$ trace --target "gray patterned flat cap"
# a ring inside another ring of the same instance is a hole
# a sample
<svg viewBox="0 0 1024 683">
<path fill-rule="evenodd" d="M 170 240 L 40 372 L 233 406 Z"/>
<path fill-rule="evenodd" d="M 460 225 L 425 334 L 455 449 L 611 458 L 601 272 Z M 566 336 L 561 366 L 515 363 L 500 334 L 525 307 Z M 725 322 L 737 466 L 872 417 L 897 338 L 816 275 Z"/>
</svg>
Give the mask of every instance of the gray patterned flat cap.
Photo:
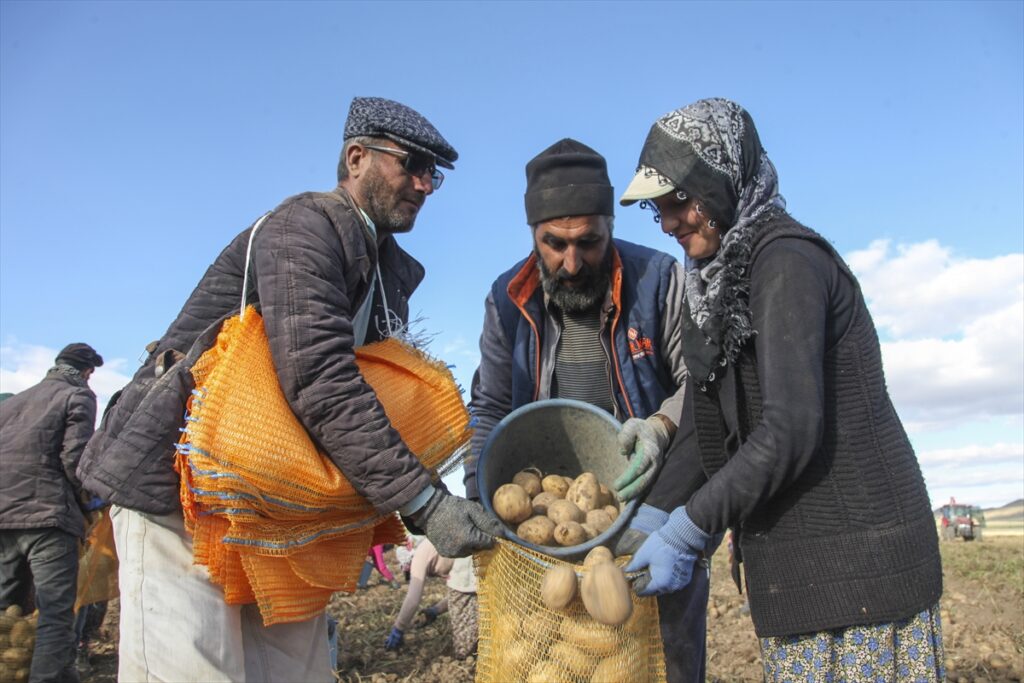
<svg viewBox="0 0 1024 683">
<path fill-rule="evenodd" d="M 458 158 L 458 153 L 427 119 L 411 108 L 396 101 L 377 97 L 355 97 L 352 101 L 344 131 L 344 139 L 360 136 L 384 137 L 411 149 L 433 156 L 437 165 L 450 169 L 454 168 L 453 164 Z"/>
</svg>

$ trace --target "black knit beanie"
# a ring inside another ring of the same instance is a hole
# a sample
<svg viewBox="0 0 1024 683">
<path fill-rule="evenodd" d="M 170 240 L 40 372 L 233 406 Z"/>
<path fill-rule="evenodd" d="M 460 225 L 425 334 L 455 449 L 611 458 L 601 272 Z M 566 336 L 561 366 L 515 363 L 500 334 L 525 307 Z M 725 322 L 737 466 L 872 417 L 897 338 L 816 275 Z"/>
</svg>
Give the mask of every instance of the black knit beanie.
<svg viewBox="0 0 1024 683">
<path fill-rule="evenodd" d="M 103 359 L 92 347 L 84 343 L 73 343 L 68 345 L 57 354 L 56 363 L 69 365 L 81 371 L 92 368 L 103 366 Z"/>
<path fill-rule="evenodd" d="M 557 142 L 537 155 L 526 165 L 527 187 L 525 195 L 527 222 L 531 225 L 556 218 L 587 215 L 614 216 L 614 192 L 610 182 L 604 157 L 589 147 L 573 139 L 566 138 Z"/>
</svg>

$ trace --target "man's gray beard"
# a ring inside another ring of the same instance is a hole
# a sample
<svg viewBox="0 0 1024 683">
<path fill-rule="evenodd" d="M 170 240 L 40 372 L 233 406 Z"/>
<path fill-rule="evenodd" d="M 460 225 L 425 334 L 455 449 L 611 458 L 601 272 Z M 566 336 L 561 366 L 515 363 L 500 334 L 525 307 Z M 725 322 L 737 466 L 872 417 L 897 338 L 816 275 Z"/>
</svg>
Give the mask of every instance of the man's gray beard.
<svg viewBox="0 0 1024 683">
<path fill-rule="evenodd" d="M 411 231 L 415 220 L 415 214 L 411 221 L 400 209 L 401 204 L 376 170 L 371 167 L 364 181 L 363 192 L 366 204 L 365 210 L 379 232 L 392 233 L 403 233 Z"/>
<path fill-rule="evenodd" d="M 549 271 L 538 253 L 537 260 L 542 287 L 552 303 L 562 311 L 566 313 L 582 313 L 587 312 L 601 305 L 606 297 L 610 281 L 610 260 L 607 255 L 602 264 L 599 272 L 590 276 L 582 287 L 576 288 L 570 288 L 561 284 L 558 277 Z"/>
</svg>

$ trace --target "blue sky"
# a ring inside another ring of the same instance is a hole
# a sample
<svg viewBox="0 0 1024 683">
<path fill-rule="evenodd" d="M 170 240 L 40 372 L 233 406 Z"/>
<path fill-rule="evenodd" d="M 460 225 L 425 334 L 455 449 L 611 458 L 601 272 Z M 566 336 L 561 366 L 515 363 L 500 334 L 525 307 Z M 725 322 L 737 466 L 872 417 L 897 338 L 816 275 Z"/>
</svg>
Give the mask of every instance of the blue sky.
<svg viewBox="0 0 1024 683">
<path fill-rule="evenodd" d="M 477 360 L 483 299 L 492 279 L 529 251 L 523 208 L 524 164 L 561 137 L 575 137 L 606 155 L 613 183 L 621 191 L 632 174 L 646 132 L 657 116 L 701 97 L 726 95 L 751 111 L 793 214 L 831 239 L 858 273 L 878 324 L 890 388 L 919 454 L 934 503 L 952 496 L 992 506 L 1024 494 L 1024 2 L 630 3 L 24 2 L 0 1 L 0 391 L 16 391 L 37 381 L 60 346 L 87 340 L 109 360 L 93 381 L 102 402 L 133 372 L 147 342 L 160 336 L 210 262 L 235 234 L 291 193 L 332 187 L 345 115 L 352 96 L 375 95 L 401 100 L 426 114 L 460 152 L 459 162 L 402 243 L 427 266 L 427 279 L 411 303 L 437 338 L 430 350 L 456 366 L 456 376 L 467 387 Z M 619 211 L 616 236 L 669 250 L 676 247 L 636 208 Z"/>
</svg>

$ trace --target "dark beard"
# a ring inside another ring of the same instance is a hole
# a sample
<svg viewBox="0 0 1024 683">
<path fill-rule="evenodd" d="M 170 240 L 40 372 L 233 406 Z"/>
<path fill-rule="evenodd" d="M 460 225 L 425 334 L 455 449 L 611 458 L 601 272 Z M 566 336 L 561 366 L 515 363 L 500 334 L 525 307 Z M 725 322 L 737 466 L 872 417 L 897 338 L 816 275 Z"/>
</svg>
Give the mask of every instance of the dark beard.
<svg viewBox="0 0 1024 683">
<path fill-rule="evenodd" d="M 364 181 L 363 192 L 366 205 L 364 209 L 378 231 L 386 233 L 403 233 L 408 232 L 412 229 L 417 213 L 409 215 L 409 211 L 401 201 L 400 197 L 391 189 L 375 169 L 371 166 Z"/>
<path fill-rule="evenodd" d="M 542 287 L 552 303 L 565 313 L 581 313 L 589 311 L 601 305 L 605 298 L 610 282 L 611 240 L 599 269 L 594 269 L 586 265 L 582 266 L 576 276 L 582 280 L 577 287 L 569 287 L 562 282 L 570 276 L 562 269 L 553 274 L 549 271 L 539 253 L 536 254 Z"/>
</svg>

